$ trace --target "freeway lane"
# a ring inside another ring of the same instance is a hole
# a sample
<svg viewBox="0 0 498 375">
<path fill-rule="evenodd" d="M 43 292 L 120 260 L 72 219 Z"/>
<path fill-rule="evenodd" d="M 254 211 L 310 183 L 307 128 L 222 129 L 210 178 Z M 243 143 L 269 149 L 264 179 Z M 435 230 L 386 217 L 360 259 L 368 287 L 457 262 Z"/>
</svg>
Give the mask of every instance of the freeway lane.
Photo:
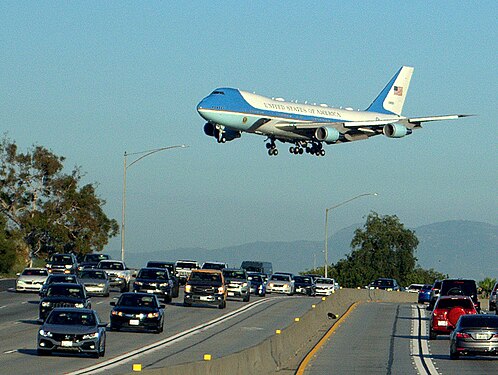
<svg viewBox="0 0 498 375">
<path fill-rule="evenodd" d="M 182 295 L 166 307 L 167 317 L 163 334 L 157 334 L 126 332 L 107 332 L 106 357 L 98 360 L 69 354 L 55 354 L 50 357 L 37 357 L 36 352 L 36 336 L 39 326 L 36 321 L 38 310 L 38 295 L 0 292 L 0 306 L 6 306 L 0 309 L 0 364 L 2 372 L 20 374 L 48 374 L 73 372 L 108 360 L 150 344 L 178 334 L 198 325 L 212 320 L 258 301 L 258 298 L 252 298 L 251 302 L 229 301 L 225 310 L 209 307 L 200 307 L 186 308 L 181 305 Z M 215 357 L 227 355 L 258 343 L 274 333 L 276 328 L 282 328 L 293 323 L 294 316 L 300 316 L 310 309 L 312 303 L 317 303 L 320 299 L 301 296 L 289 297 L 272 295 L 253 309 L 211 328 L 207 328 L 150 355 L 143 355 L 139 358 L 144 367 L 158 367 L 201 360 L 204 353 L 210 353 Z M 113 292 L 109 298 L 92 297 L 92 304 L 104 321 L 109 321 L 110 301 L 119 294 Z M 122 373 L 131 371 L 132 362 L 127 362 L 110 370 L 106 368 L 105 373 Z"/>
</svg>

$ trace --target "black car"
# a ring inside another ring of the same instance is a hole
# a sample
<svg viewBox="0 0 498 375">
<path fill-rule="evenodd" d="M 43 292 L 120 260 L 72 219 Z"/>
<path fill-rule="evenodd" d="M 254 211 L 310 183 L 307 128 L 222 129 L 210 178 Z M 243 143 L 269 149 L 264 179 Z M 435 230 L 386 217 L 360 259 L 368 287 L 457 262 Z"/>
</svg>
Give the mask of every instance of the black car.
<svg viewBox="0 0 498 375">
<path fill-rule="evenodd" d="M 105 328 L 107 324 L 100 321 L 98 316 L 94 310 L 89 309 L 67 308 L 56 308 L 50 313 L 45 322 L 39 329 L 37 339 L 37 355 L 48 355 L 55 351 L 67 351 L 81 353 L 87 353 L 96 358 L 105 355 L 105 351 L 106 333 Z"/>
<path fill-rule="evenodd" d="M 173 298 L 177 298 L 179 295 L 179 290 L 180 282 L 176 274 L 175 262 L 161 261 L 148 261 L 146 267 L 151 268 L 149 267 L 156 268 L 164 268 L 168 270 L 169 274 L 170 277 L 173 282 L 173 286 L 172 295 Z"/>
<path fill-rule="evenodd" d="M 49 285 L 55 283 L 80 283 L 78 278 L 77 275 L 73 274 L 50 274 L 41 288 L 39 294 L 42 298 L 46 296 L 46 293 Z"/>
<path fill-rule="evenodd" d="M 152 293 L 163 299 L 166 303 L 170 303 L 172 299 L 173 282 L 170 277 L 167 269 L 163 268 L 147 268 L 141 268 L 133 284 L 133 292 L 139 292 Z"/>
<path fill-rule="evenodd" d="M 494 315 L 488 315 L 474 314 L 472 315 L 462 315 L 459 319 L 454 330 L 450 335 L 450 359 L 458 359 L 460 355 L 498 355 L 498 316 Z"/>
<path fill-rule="evenodd" d="M 472 300 L 477 311 L 480 312 L 480 302 L 478 301 L 477 286 L 475 280 L 467 279 L 444 279 L 441 284 L 440 296 L 447 296 L 458 295 L 469 296 Z"/>
<path fill-rule="evenodd" d="M 164 304 L 160 304 L 155 294 L 126 292 L 122 294 L 117 302 L 112 301 L 109 305 L 114 306 L 110 314 L 110 331 L 117 331 L 125 328 L 125 329 L 153 331 L 159 333 L 163 331 L 164 317 Z"/>
<path fill-rule="evenodd" d="M 61 307 L 65 307 L 84 308 L 91 309 L 91 303 L 83 285 L 74 283 L 56 283 L 49 285 L 45 297 L 41 299 L 39 306 L 39 320 L 45 321 L 48 315 L 54 308 Z"/>
<path fill-rule="evenodd" d="M 312 296 L 316 295 L 316 288 L 315 283 L 312 277 L 308 276 L 294 276 L 294 279 L 295 293 L 309 295 L 307 296 Z"/>
<path fill-rule="evenodd" d="M 78 270 L 82 270 L 85 268 L 95 268 L 101 260 L 110 260 L 111 258 L 109 255 L 105 254 L 86 254 L 81 262 L 79 263 Z"/>
</svg>

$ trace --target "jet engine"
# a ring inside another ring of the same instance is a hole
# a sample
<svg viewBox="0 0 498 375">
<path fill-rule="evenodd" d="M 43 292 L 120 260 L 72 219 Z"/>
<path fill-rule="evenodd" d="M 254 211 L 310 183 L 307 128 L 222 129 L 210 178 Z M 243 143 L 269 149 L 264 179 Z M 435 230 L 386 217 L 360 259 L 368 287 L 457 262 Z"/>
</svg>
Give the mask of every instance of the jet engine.
<svg viewBox="0 0 498 375">
<path fill-rule="evenodd" d="M 204 125 L 204 131 L 206 135 L 216 138 L 219 143 L 224 143 L 227 141 L 231 141 L 237 138 L 242 137 L 240 131 L 230 130 L 232 129 L 226 129 L 224 126 L 210 123 L 209 122 Z"/>
<path fill-rule="evenodd" d="M 385 124 L 383 128 L 383 134 L 388 137 L 391 138 L 399 138 L 403 137 L 412 133 L 412 129 L 409 129 L 402 125 L 398 124 Z"/>
<path fill-rule="evenodd" d="M 333 143 L 340 139 L 340 132 L 336 129 L 332 127 L 321 127 L 316 129 L 315 134 L 315 138 L 319 141 L 323 141 L 327 143 Z"/>
</svg>

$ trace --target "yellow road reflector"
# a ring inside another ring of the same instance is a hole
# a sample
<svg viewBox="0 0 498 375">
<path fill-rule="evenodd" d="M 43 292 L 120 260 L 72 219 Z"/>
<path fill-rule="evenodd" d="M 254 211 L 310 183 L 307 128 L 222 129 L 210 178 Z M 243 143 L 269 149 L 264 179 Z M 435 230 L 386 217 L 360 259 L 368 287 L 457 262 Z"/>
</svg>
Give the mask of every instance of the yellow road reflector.
<svg viewBox="0 0 498 375">
<path fill-rule="evenodd" d="M 322 297 L 322 301 L 325 301 L 326 299 L 326 297 Z"/>
<path fill-rule="evenodd" d="M 314 304 L 313 303 L 311 307 L 313 308 L 316 308 L 316 305 Z"/>
<path fill-rule="evenodd" d="M 299 316 L 298 318 L 297 316 L 294 320 L 295 322 L 299 322 L 300 320 Z"/>
<path fill-rule="evenodd" d="M 211 354 L 204 354 L 204 361 L 210 361 L 212 358 Z"/>
<path fill-rule="evenodd" d="M 140 364 L 133 364 L 132 366 L 132 370 L 135 372 L 141 372 L 142 370 L 142 365 Z"/>
<path fill-rule="evenodd" d="M 281 334 L 281 330 L 279 329 L 278 329 L 274 332 L 277 334 Z"/>
</svg>

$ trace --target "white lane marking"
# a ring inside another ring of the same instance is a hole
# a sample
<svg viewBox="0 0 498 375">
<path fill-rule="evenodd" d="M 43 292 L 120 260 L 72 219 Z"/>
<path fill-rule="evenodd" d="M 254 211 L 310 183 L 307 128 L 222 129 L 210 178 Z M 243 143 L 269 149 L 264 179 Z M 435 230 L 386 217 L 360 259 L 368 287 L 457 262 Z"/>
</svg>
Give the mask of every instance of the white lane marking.
<svg viewBox="0 0 498 375">
<path fill-rule="evenodd" d="M 4 306 L 0 306 L 0 309 L 6 308 L 8 306 L 6 305 L 2 305 Z"/>
<path fill-rule="evenodd" d="M 14 353 L 18 351 L 19 350 L 15 349 L 13 350 L 6 351 L 2 354 L 10 354 Z"/>
<path fill-rule="evenodd" d="M 102 302 L 104 301 L 100 301 L 95 303 L 98 305 L 104 303 Z"/>
<path fill-rule="evenodd" d="M 412 329 L 413 333 L 411 342 L 412 348 L 412 355 L 419 374 L 424 374 L 437 375 L 439 374 L 430 356 L 430 351 L 428 345 L 427 324 L 421 320 L 426 317 L 425 309 L 421 309 L 419 310 L 417 305 L 412 305 Z M 426 370 L 422 361 L 422 357 L 427 367 L 428 373 Z M 419 349 L 419 338 L 420 340 L 422 352 Z M 420 310 L 420 320 L 418 315 Z M 420 332 L 420 338 L 418 333 L 418 332 Z"/>
<path fill-rule="evenodd" d="M 424 374 L 425 370 L 422 363 L 422 359 L 420 354 L 418 340 L 418 328 L 420 321 L 418 315 L 418 310 L 416 306 L 412 305 L 412 332 L 411 347 L 412 351 L 411 355 L 417 370 L 419 374 Z"/>
<path fill-rule="evenodd" d="M 276 300 L 273 298 L 265 298 L 249 304 L 222 316 L 184 331 L 162 340 L 113 358 L 95 365 L 65 374 L 67 375 L 92 374 L 99 373 L 115 367 L 120 366 L 145 354 L 148 354 L 184 340 L 194 335 L 205 331 L 209 328 L 216 326 L 256 307 L 262 304 Z"/>
</svg>

